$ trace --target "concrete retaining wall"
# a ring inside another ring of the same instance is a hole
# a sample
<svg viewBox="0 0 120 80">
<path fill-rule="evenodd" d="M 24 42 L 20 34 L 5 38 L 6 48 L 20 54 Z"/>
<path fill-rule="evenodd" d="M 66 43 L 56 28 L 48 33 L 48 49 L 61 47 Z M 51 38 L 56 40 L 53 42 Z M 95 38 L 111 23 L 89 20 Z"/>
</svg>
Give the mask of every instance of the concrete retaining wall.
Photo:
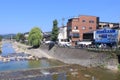
<svg viewBox="0 0 120 80">
<path fill-rule="evenodd" d="M 96 66 L 103 66 L 110 69 L 112 68 L 113 69 L 117 69 L 118 64 L 118 60 L 113 58 L 109 58 L 110 55 L 109 55 L 105 53 L 97 53 L 88 51 L 84 49 L 67 48 L 63 48 L 56 46 L 55 46 L 49 50 L 49 47 L 44 45 L 45 46 L 41 46 L 40 49 L 47 53 L 48 55 L 52 56 L 57 59 L 66 63 L 73 64 L 80 64 L 80 65 L 89 67 L 91 66 L 95 67 Z"/>
</svg>

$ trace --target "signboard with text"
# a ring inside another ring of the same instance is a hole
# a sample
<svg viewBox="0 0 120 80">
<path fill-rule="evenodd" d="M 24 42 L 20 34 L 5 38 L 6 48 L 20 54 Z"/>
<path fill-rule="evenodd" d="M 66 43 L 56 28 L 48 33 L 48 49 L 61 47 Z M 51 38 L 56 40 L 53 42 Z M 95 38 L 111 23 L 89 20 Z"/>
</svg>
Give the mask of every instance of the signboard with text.
<svg viewBox="0 0 120 80">
<path fill-rule="evenodd" d="M 117 42 L 118 38 L 118 30 L 108 28 L 104 28 L 99 30 L 94 31 L 94 38 L 95 42 L 100 43 L 112 43 Z"/>
</svg>

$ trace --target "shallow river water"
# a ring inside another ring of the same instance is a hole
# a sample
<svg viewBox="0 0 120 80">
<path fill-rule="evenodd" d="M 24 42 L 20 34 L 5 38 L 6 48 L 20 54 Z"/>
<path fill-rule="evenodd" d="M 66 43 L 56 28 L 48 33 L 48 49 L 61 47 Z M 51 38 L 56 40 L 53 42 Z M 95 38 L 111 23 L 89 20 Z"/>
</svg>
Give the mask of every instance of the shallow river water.
<svg viewBox="0 0 120 80">
<path fill-rule="evenodd" d="M 41 60 L 25 60 L 15 61 L 15 60 L 7 62 L 0 61 L 0 72 L 6 71 L 10 71 L 23 70 L 31 69 L 40 68 L 45 68 L 55 66 L 63 65 L 63 63 L 53 60 L 43 59 L 39 59 Z M 13 58 L 15 53 L 15 52 L 13 48 L 12 49 L 12 44 L 8 43 L 4 43 L 2 46 L 2 53 L 0 54 L 1 56 L 5 56 L 12 55 Z M 44 77 L 40 77 L 42 78 L 40 80 L 44 79 L 47 80 L 54 80 L 51 78 L 53 77 L 49 75 Z M 64 74 L 59 74 L 58 80 L 59 78 L 59 80 L 63 78 L 65 79 L 63 80 L 66 80 Z M 47 71 L 42 71 L 45 72 Z"/>
<path fill-rule="evenodd" d="M 16 61 L 4 62 L 0 61 L 0 71 L 0 75 L 2 74 L 1 72 L 6 71 L 22 70 L 37 68 L 45 68 L 55 66 L 63 65 L 64 64 L 58 61 L 45 59 L 41 59 L 39 60 L 24 60 Z M 79 74 L 83 73 L 81 74 L 88 75 L 86 74 L 93 76 L 95 76 L 95 79 L 89 78 L 91 79 L 84 79 L 87 80 L 120 80 L 120 72 L 115 73 L 109 70 L 98 68 L 92 68 L 90 69 L 84 70 L 80 70 L 81 73 Z M 14 55 L 15 52 L 10 43 L 6 43 L 2 45 L 2 51 L 1 56 Z M 51 75 L 47 75 L 48 76 L 38 77 L 33 78 L 29 79 L 26 80 L 53 80 L 55 79 L 52 78 L 54 77 Z M 69 80 L 73 80 L 71 79 L 67 79 L 66 75 L 68 74 L 65 73 L 62 73 L 58 74 L 58 75 L 57 79 L 56 79 L 54 80 Z M 42 72 L 44 73 L 45 72 L 45 75 L 47 72 L 49 73 L 48 71 L 43 71 L 45 70 L 41 71 Z M 2 77 L 1 75 L 0 78 Z M 82 69 L 81 67 L 80 69 Z M 23 79 L 25 80 L 27 79 Z M 81 80 L 80 78 L 79 80 Z"/>
</svg>

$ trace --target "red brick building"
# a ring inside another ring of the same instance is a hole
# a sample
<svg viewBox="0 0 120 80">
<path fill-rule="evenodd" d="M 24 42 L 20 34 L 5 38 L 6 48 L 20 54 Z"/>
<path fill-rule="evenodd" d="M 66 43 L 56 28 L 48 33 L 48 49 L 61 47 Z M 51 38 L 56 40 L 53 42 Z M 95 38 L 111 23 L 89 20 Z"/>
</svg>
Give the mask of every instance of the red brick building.
<svg viewBox="0 0 120 80">
<path fill-rule="evenodd" d="M 69 41 L 70 39 L 72 43 L 74 46 L 77 41 L 82 41 L 83 39 L 83 34 L 86 33 L 96 30 L 98 27 L 99 21 L 99 17 L 93 16 L 89 16 L 84 15 L 80 16 L 76 18 L 72 18 L 68 20 L 67 25 L 67 35 L 69 39 Z"/>
</svg>

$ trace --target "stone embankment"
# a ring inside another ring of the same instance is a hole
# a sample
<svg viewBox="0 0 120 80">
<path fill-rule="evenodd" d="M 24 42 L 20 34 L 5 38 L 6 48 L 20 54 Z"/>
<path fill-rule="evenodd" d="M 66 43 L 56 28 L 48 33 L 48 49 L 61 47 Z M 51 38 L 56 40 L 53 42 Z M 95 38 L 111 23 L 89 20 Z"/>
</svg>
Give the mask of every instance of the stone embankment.
<svg viewBox="0 0 120 80">
<path fill-rule="evenodd" d="M 12 42 L 13 48 L 14 48 L 16 53 L 22 53 L 31 54 L 29 55 L 34 56 L 40 58 L 48 58 L 49 59 L 54 58 L 49 55 L 45 53 L 45 52 L 38 48 L 39 49 L 32 49 L 31 46 L 30 46 L 23 44 L 15 42 Z"/>
<path fill-rule="evenodd" d="M 49 46 L 42 45 L 40 49 L 47 53 L 48 54 L 59 60 L 69 64 L 79 64 L 83 66 L 90 67 L 94 67 L 98 66 L 103 67 L 114 70 L 118 70 L 118 59 L 112 58 L 110 58 L 110 55 L 106 53 L 103 53 L 91 52 L 84 49 L 68 48 L 64 48 L 56 46 L 55 46 L 51 49 L 49 51 Z"/>
<path fill-rule="evenodd" d="M 12 44 L 15 46 L 13 46 L 16 52 L 22 52 L 30 54 L 33 56 L 40 57 L 38 58 L 42 58 L 45 57 L 43 58 L 55 59 L 59 60 L 65 63 L 72 64 L 77 64 L 88 67 L 94 67 L 98 66 L 105 67 L 109 69 L 115 70 L 119 69 L 117 68 L 118 66 L 118 60 L 113 58 L 110 58 L 110 56 L 108 54 L 102 53 L 91 52 L 84 49 L 68 48 L 60 48 L 62 47 L 55 46 L 50 49 L 48 48 L 50 47 L 46 45 L 42 45 L 40 48 L 36 49 L 30 49 L 29 50 L 30 46 L 27 46 L 23 44 L 17 43 L 16 42 Z"/>
</svg>

